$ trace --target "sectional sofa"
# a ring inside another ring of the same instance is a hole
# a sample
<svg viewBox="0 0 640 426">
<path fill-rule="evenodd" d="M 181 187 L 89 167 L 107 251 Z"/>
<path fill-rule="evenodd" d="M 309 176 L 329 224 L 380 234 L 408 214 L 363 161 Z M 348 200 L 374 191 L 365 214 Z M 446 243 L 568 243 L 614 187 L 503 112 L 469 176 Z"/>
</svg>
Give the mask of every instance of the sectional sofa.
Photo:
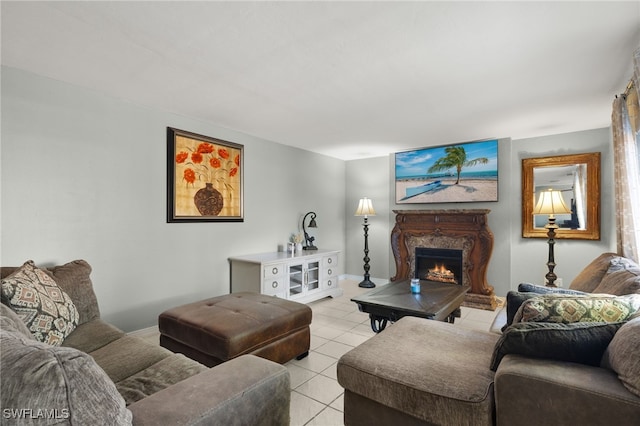
<svg viewBox="0 0 640 426">
<path fill-rule="evenodd" d="M 507 307 L 490 332 L 472 330 L 446 323 L 411 317 L 404 317 L 364 343 L 342 356 L 337 365 L 338 382 L 345 388 L 344 411 L 345 425 L 506 425 L 533 426 L 559 424 L 620 425 L 636 425 L 640 416 L 640 321 L 637 314 L 640 296 L 640 268 L 634 261 L 606 252 L 589 264 L 573 281 L 566 294 L 549 293 L 550 288 L 524 284 L 507 296 Z"/>
<path fill-rule="evenodd" d="M 20 267 L 3 267 L 0 272 L 2 280 L 2 304 L 0 308 L 0 341 L 2 381 L 1 387 L 2 424 L 145 425 L 198 425 L 213 424 L 236 425 L 289 425 L 290 382 L 288 370 L 279 364 L 251 355 L 241 356 L 210 369 L 180 354 L 175 354 L 159 346 L 129 335 L 102 320 L 90 277 L 91 266 L 82 259 L 65 264 L 50 268 L 38 268 L 31 261 Z"/>
</svg>

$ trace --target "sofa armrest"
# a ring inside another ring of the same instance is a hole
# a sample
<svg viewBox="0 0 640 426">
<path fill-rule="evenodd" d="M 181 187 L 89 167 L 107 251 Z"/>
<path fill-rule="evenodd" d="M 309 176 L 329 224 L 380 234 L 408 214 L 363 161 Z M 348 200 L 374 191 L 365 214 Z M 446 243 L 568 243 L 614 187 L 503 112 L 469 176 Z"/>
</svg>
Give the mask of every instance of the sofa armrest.
<svg viewBox="0 0 640 426">
<path fill-rule="evenodd" d="M 221 364 L 162 390 L 129 406 L 132 413 L 134 425 L 204 425 L 208 424 L 233 425 L 288 425 L 290 417 L 290 380 L 288 370 L 281 365 L 252 355 L 245 355 Z"/>
<path fill-rule="evenodd" d="M 521 426 L 548 424 L 605 424 L 628 425 L 635 424 L 640 416 L 640 399 L 626 389 L 612 370 L 567 362 L 529 358 L 517 355 L 507 355 L 502 360 L 495 376 L 496 418 L 498 426 L 517 424 Z"/>
</svg>

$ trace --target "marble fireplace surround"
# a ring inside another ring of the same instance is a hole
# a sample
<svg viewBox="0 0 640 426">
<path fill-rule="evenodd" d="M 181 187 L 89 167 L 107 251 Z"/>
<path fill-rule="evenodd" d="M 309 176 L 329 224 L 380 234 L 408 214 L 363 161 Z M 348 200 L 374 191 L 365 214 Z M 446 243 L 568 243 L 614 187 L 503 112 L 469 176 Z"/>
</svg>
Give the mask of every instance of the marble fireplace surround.
<svg viewBox="0 0 640 426">
<path fill-rule="evenodd" d="M 391 235 L 391 243 L 396 265 L 396 274 L 390 281 L 407 279 L 415 275 L 415 251 L 416 247 L 456 249 L 463 251 L 462 284 L 471 287 L 465 298 L 464 306 L 490 310 L 495 310 L 498 304 L 492 286 L 487 283 L 486 273 L 493 247 L 493 235 L 487 224 L 488 209 L 457 209 L 455 210 L 394 210 L 396 217 L 396 223 Z"/>
</svg>

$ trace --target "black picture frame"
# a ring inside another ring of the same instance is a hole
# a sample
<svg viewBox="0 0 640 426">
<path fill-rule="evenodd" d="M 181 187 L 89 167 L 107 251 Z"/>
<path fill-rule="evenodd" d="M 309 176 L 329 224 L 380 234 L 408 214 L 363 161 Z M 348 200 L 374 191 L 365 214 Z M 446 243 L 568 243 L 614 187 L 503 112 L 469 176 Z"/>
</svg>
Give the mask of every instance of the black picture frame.
<svg viewBox="0 0 640 426">
<path fill-rule="evenodd" d="M 170 127 L 167 127 L 167 223 L 188 222 L 244 222 L 243 188 L 244 180 L 244 146 L 239 144 Z"/>
</svg>

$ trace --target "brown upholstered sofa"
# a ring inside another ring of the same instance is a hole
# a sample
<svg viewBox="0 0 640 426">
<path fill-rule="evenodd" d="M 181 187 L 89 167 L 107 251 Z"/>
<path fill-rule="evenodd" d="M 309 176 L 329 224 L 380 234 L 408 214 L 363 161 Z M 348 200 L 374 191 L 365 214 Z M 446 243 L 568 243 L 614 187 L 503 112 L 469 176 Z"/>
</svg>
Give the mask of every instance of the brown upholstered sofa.
<svg viewBox="0 0 640 426">
<path fill-rule="evenodd" d="M 35 340 L 22 318 L 6 305 L 8 301 L 4 292 L 0 318 L 2 424 L 75 424 L 206 425 L 210 424 L 239 425 L 289 425 L 290 380 L 288 370 L 279 364 L 251 355 L 242 356 L 210 369 L 180 354 L 175 354 L 159 346 L 129 335 L 102 320 L 89 275 L 92 269 L 87 262 L 79 260 L 44 270 L 68 295 L 78 312 L 78 326 L 65 338 L 60 347 Z M 3 267 L 1 273 L 3 280 L 19 268 Z"/>
<path fill-rule="evenodd" d="M 522 322 L 505 327 L 504 332 L 476 331 L 449 324 L 419 318 L 405 317 L 340 358 L 337 369 L 338 381 L 345 388 L 344 417 L 346 425 L 502 425 L 599 424 L 636 425 L 640 415 L 640 318 L 633 314 L 639 297 L 632 295 L 614 299 L 631 302 L 622 320 L 613 322 L 542 323 Z M 640 293 L 640 267 L 634 262 L 606 252 L 588 265 L 572 282 L 571 289 L 591 293 L 623 294 Z M 565 300 L 581 298 L 580 302 L 600 300 L 594 295 L 567 295 Z M 528 308 L 541 300 L 558 301 L 554 296 L 533 296 Z"/>
</svg>

